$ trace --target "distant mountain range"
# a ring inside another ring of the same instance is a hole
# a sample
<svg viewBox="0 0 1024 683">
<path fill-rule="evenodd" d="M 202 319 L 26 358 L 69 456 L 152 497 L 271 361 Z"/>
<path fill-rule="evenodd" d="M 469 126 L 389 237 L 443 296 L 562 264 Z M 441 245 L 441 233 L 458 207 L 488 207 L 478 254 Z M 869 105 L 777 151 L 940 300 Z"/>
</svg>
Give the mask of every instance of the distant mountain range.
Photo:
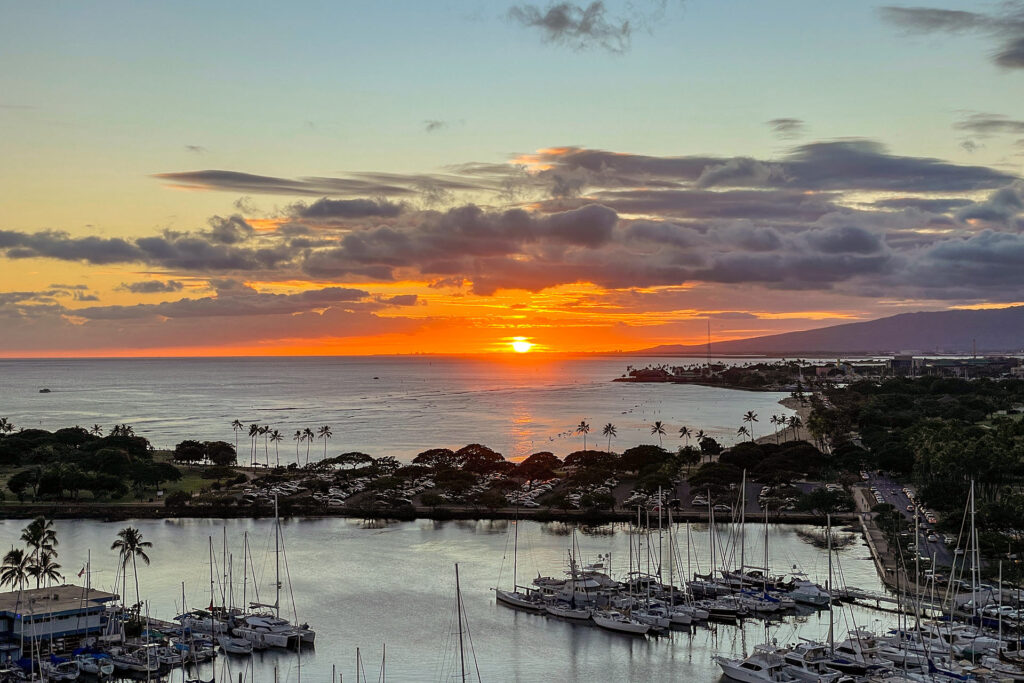
<svg viewBox="0 0 1024 683">
<path fill-rule="evenodd" d="M 959 310 L 907 313 L 865 322 L 851 323 L 803 331 L 712 343 L 711 353 L 716 356 L 736 354 L 777 355 L 784 356 L 826 354 L 880 354 L 908 352 L 923 354 L 957 354 L 970 353 L 975 349 L 980 353 L 1018 352 L 1024 348 L 1024 305 L 1000 309 L 980 310 Z M 628 355 L 669 355 L 702 356 L 706 353 L 706 344 L 694 345 L 663 345 L 634 352 Z"/>
</svg>

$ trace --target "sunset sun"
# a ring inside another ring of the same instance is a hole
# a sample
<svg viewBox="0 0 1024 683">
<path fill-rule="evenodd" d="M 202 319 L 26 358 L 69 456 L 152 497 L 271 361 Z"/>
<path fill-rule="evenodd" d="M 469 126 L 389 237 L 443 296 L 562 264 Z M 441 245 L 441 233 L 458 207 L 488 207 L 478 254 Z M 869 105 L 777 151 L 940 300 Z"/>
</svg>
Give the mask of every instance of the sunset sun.
<svg viewBox="0 0 1024 683">
<path fill-rule="evenodd" d="M 534 344 L 526 340 L 526 338 L 520 337 L 516 337 L 511 343 L 513 351 L 517 353 L 526 353 L 530 351 Z"/>
</svg>

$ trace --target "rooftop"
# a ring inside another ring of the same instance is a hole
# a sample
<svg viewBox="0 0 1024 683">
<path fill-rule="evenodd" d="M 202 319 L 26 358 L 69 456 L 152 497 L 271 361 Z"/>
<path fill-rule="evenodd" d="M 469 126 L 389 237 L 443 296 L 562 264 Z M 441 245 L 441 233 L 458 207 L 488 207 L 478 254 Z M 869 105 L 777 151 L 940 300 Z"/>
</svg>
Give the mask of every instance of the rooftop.
<svg viewBox="0 0 1024 683">
<path fill-rule="evenodd" d="M 52 587 L 0 593 L 0 613 L 13 614 L 28 614 L 57 613 L 81 609 L 87 601 L 91 606 L 117 599 L 118 595 L 84 587 L 70 584 Z"/>
</svg>

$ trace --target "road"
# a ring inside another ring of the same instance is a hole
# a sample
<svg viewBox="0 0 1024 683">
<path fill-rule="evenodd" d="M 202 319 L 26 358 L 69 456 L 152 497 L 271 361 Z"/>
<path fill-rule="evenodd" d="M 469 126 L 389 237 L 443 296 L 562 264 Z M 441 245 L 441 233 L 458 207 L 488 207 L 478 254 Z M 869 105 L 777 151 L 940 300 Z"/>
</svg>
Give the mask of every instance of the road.
<svg viewBox="0 0 1024 683">
<path fill-rule="evenodd" d="M 907 506 L 913 506 L 912 502 L 903 490 L 903 484 L 889 477 L 875 473 L 869 473 L 869 478 L 865 483 L 868 487 L 875 486 L 886 503 L 892 504 L 904 517 L 907 522 L 911 537 L 905 537 L 907 541 L 912 541 L 912 537 L 914 525 L 914 512 L 907 510 Z M 921 556 L 929 558 L 934 557 L 936 566 L 943 567 L 948 567 L 952 565 L 954 553 L 944 542 L 941 535 L 937 534 L 938 541 L 928 541 L 927 537 L 930 532 L 932 525 L 928 524 L 924 517 L 919 517 L 918 522 L 922 529 L 917 543 Z"/>
</svg>

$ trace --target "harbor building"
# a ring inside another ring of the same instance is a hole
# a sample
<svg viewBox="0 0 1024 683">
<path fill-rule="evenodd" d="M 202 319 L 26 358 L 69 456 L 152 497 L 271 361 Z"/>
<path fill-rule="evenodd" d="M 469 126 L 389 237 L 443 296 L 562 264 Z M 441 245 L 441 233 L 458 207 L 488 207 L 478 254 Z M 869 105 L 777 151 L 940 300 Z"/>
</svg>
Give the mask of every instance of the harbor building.
<svg viewBox="0 0 1024 683">
<path fill-rule="evenodd" d="M 118 599 L 118 595 L 71 584 L 58 586 L 0 593 L 0 660 L 17 660 L 21 655 L 22 643 L 28 644 L 34 640 L 48 642 L 68 639 L 77 640 L 89 634 L 100 634 L 106 622 L 107 605 Z"/>
</svg>

